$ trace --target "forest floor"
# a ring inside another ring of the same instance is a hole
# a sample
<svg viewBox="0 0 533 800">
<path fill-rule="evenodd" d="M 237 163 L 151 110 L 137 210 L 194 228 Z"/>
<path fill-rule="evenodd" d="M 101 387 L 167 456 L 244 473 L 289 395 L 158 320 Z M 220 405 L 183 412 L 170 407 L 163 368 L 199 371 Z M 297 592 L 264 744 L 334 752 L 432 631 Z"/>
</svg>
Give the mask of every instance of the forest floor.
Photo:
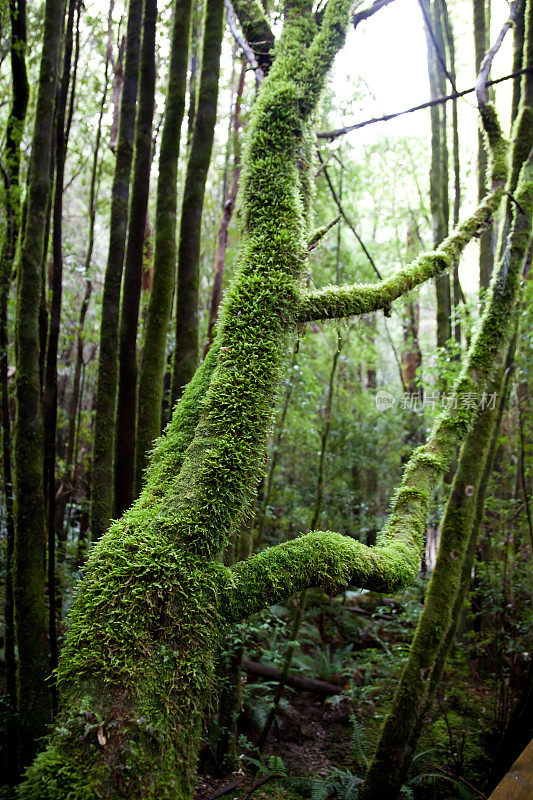
<svg viewBox="0 0 533 800">
<path fill-rule="evenodd" d="M 194 800 L 216 800 L 223 797 L 233 800 L 292 800 L 303 797 L 319 797 L 323 800 L 352 800 L 365 769 L 408 652 L 408 647 L 423 601 L 424 587 L 422 583 L 399 600 L 368 595 L 331 599 L 315 597 L 299 633 L 299 646 L 290 671 L 342 686 L 342 694 L 326 698 L 308 692 L 286 689 L 284 700 L 261 757 L 252 749 L 270 707 L 275 684 L 247 675 L 239 727 L 241 748 L 253 755 L 241 759 L 242 769 L 227 777 L 200 777 Z M 486 749 L 496 710 L 490 706 L 498 676 L 479 669 L 479 654 L 456 648 L 446 668 L 434 713 L 420 741 L 417 762 L 401 800 L 473 800 L 484 796 L 483 777 L 489 765 Z M 258 620 L 248 642 L 248 658 L 279 667 L 282 662 L 290 619 L 290 609 L 274 608 L 273 618 Z M 468 633 L 463 631 L 464 644 L 468 643 Z"/>
</svg>

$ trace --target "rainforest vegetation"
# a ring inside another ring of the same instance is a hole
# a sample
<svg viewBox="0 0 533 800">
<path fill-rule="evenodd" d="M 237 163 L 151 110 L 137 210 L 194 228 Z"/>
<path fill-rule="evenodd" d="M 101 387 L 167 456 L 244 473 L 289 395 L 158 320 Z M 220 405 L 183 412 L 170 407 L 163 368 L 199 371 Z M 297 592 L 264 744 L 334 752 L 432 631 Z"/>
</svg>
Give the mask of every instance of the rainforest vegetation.
<svg viewBox="0 0 533 800">
<path fill-rule="evenodd" d="M 533 197 L 533 0 L 114 0 L 0 0 L 0 375 L 1 414 L 0 529 L 0 754 L 2 797 L 24 800 L 269 800 L 525 800 L 533 798 L 533 414 L 533 298 L 531 280 Z"/>
</svg>

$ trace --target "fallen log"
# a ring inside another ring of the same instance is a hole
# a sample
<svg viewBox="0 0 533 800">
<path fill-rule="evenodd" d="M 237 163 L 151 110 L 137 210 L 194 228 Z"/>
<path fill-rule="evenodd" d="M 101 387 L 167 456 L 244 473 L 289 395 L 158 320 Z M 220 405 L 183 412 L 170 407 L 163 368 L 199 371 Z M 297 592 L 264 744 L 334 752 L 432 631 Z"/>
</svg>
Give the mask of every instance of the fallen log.
<svg viewBox="0 0 533 800">
<path fill-rule="evenodd" d="M 343 692 L 343 688 L 339 686 L 323 681 L 289 673 L 285 680 L 286 685 L 305 691 L 325 696 L 340 694 Z M 245 670 L 249 673 L 271 680 L 279 681 L 281 677 L 281 670 L 265 664 L 244 659 L 242 663 Z"/>
</svg>

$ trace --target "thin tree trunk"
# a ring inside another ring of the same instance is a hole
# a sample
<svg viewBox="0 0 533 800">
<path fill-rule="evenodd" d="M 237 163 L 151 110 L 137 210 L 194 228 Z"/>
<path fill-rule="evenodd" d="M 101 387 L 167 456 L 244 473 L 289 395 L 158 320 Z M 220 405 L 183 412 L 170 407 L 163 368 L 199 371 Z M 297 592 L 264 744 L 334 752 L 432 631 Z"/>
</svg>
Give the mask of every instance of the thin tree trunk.
<svg viewBox="0 0 533 800">
<path fill-rule="evenodd" d="M 296 359 L 297 351 L 295 348 L 287 373 L 285 381 L 285 389 L 282 408 L 276 428 L 276 432 L 272 442 L 270 454 L 270 461 L 268 470 L 264 484 L 255 527 L 254 538 L 254 543 L 257 550 L 261 546 L 271 494 L 274 476 L 280 454 L 281 444 L 285 429 L 285 422 L 294 386 L 292 378 L 293 372 L 296 365 Z"/>
<path fill-rule="evenodd" d="M 428 589 L 424 606 L 411 647 L 410 654 L 360 795 L 361 800 L 370 800 L 377 796 L 385 800 L 396 800 L 410 763 L 425 711 L 430 700 L 430 690 L 435 688 L 442 666 L 447 645 L 447 634 L 452 630 L 460 596 L 464 568 L 469 556 L 469 544 L 479 511 L 477 501 L 484 493 L 486 486 L 486 466 L 489 462 L 493 431 L 497 420 L 497 414 L 486 407 L 479 410 L 473 426 L 464 441 L 443 519 L 437 561 Z M 518 178 L 517 162 L 523 152 L 530 152 L 533 141 L 529 106 L 533 99 L 533 79 L 529 73 L 524 77 L 522 95 L 525 108 L 516 131 L 516 137 L 507 189 L 514 192 Z M 503 221 L 498 273 L 493 276 L 489 295 L 490 303 L 501 294 L 508 268 L 508 257 L 514 244 L 507 241 L 507 231 L 516 212 L 508 198 Z M 498 354 L 494 381 L 496 394 L 501 394 L 510 336 L 517 316 L 515 302 L 507 309 L 506 326 Z M 533 58 L 533 12 L 530 4 L 529 35 L 526 64 L 530 65 Z M 524 230 L 521 235 L 526 246 L 520 266 L 525 264 L 531 233 Z"/>
<path fill-rule="evenodd" d="M 187 168 L 181 214 L 178 256 L 178 269 L 175 314 L 175 342 L 171 386 L 172 407 L 181 396 L 184 387 L 192 377 L 196 369 L 198 357 L 198 303 L 201 221 L 206 182 L 214 138 L 217 105 L 221 47 L 223 31 L 224 5 L 220 0 L 206 0 L 201 73 L 195 122 Z"/>
<path fill-rule="evenodd" d="M 199 71 L 200 67 L 200 51 L 202 35 L 202 26 L 205 0 L 193 0 L 192 4 L 190 22 L 190 33 L 188 45 L 189 53 L 188 109 L 187 114 L 187 151 L 189 151 L 192 142 L 195 119 L 197 100 Z"/>
<path fill-rule="evenodd" d="M 0 253 L 0 375 L 2 423 L 3 487 L 5 502 L 6 526 L 5 638 L 6 687 L 8 699 L 6 730 L 8 781 L 14 783 L 18 775 L 17 731 L 16 716 L 17 705 L 15 640 L 13 590 L 13 556 L 15 536 L 13 511 L 12 442 L 9 407 L 8 365 L 9 361 L 8 322 L 8 302 L 14 258 L 18 239 L 21 204 L 20 199 L 19 175 L 21 156 L 20 146 L 25 122 L 29 92 L 25 58 L 26 38 L 26 0 L 10 0 L 11 41 L 10 51 L 12 80 L 12 102 L 6 130 L 6 140 L 4 149 L 5 171 L 3 175 L 6 200 L 6 230 Z"/>
<path fill-rule="evenodd" d="M 240 163 L 240 146 L 239 142 L 240 110 L 244 88 L 247 66 L 247 62 L 243 59 L 235 100 L 232 129 L 232 133 L 234 156 L 232 180 L 230 191 L 224 201 L 224 206 L 217 235 L 217 249 L 211 296 L 208 327 L 207 332 L 207 341 L 204 347 L 203 356 L 205 358 L 214 338 L 214 328 L 218 315 L 218 311 L 222 295 L 222 286 L 229 227 L 232 218 L 237 196 L 241 168 Z"/>
<path fill-rule="evenodd" d="M 157 15 L 157 0 L 144 0 L 143 27 L 138 105 L 135 133 L 135 146 L 129 223 L 120 319 L 119 344 L 119 374 L 115 442 L 115 462 L 114 477 L 115 513 L 118 517 L 133 502 L 135 457 L 135 437 L 137 398 L 137 362 L 136 347 L 143 266 L 143 258 L 147 209 L 149 196 L 152 143 L 152 127 L 155 92 L 155 38 Z"/>
<path fill-rule="evenodd" d="M 459 144 L 458 109 L 457 98 L 452 103 L 452 140 L 454 187 L 453 218 L 453 226 L 457 226 L 459 219 L 461 199 L 460 155 Z M 452 89 L 454 92 L 456 88 L 455 47 L 454 35 L 446 0 L 440 0 L 442 7 L 442 16 Z M 461 344 L 461 322 L 459 314 L 459 308 L 462 297 L 462 292 L 459 280 L 459 266 L 457 262 L 453 265 L 452 282 L 452 294 L 454 318 L 454 326 L 453 331 L 454 339 L 459 348 Z"/>
<path fill-rule="evenodd" d="M 489 41 L 486 8 L 490 0 L 473 0 L 474 47 L 475 69 L 477 74 L 481 65 L 482 60 L 487 49 Z M 488 289 L 493 268 L 494 257 L 493 246 L 493 231 L 492 226 L 482 234 L 479 240 L 479 279 L 480 287 L 486 291 Z M 483 132 L 478 129 L 477 169 L 478 191 L 478 201 L 485 196 L 487 189 L 488 164 L 487 153 Z M 520 58 L 518 69 L 521 65 L 521 53 Z M 521 82 L 518 78 L 518 87 Z"/>
<path fill-rule="evenodd" d="M 130 0 L 129 7 L 124 80 L 121 101 L 119 132 L 112 192 L 109 249 L 102 302 L 98 372 L 95 406 L 91 495 L 91 537 L 97 541 L 107 528 L 112 515 L 113 499 L 113 461 L 116 399 L 118 372 L 118 339 L 120 296 L 125 247 L 135 122 L 142 16 L 142 0 Z"/>
<path fill-rule="evenodd" d="M 432 107 L 430 111 L 431 127 L 430 201 L 433 226 L 433 243 L 436 248 L 448 234 L 449 224 L 448 179 L 448 156 L 446 126 L 446 109 L 444 105 Z M 443 69 L 443 60 L 445 53 L 439 0 L 419 0 L 423 12 L 426 33 L 428 69 L 431 99 L 441 96 L 445 93 L 446 84 Z M 449 275 L 445 273 L 435 280 L 437 307 L 437 347 L 444 347 L 451 336 L 451 296 Z"/>
<path fill-rule="evenodd" d="M 65 32 L 62 74 L 58 89 L 55 120 L 55 184 L 53 206 L 53 238 L 52 291 L 43 394 L 44 450 L 44 489 L 46 505 L 46 522 L 48 549 L 48 572 L 47 577 L 49 625 L 48 629 L 51 671 L 55 670 L 58 660 L 58 649 L 56 619 L 57 604 L 56 593 L 56 532 L 55 527 L 56 505 L 56 483 L 55 474 L 57 419 L 57 361 L 61 314 L 63 265 L 62 241 L 63 191 L 66 151 L 68 143 L 66 132 L 66 111 L 72 59 L 74 19 L 78 0 L 69 0 L 68 13 Z M 57 708 L 55 685 L 52 681 L 51 688 L 54 715 Z"/>
<path fill-rule="evenodd" d="M 50 693 L 46 682 L 49 672 L 46 607 L 45 602 L 45 518 L 43 477 L 44 455 L 39 359 L 40 345 L 38 312 L 41 295 L 41 269 L 48 202 L 51 188 L 50 167 L 53 144 L 54 106 L 61 53 L 63 5 L 61 0 L 46 0 L 44 34 L 28 185 L 27 212 L 23 234 L 18 273 L 16 332 L 16 359 L 15 482 L 15 512 L 14 587 L 16 639 L 18 647 L 18 699 L 20 760 L 22 766 L 26 765 L 36 752 L 38 738 L 43 736 L 50 721 Z"/>
<path fill-rule="evenodd" d="M 79 313 L 76 337 L 76 355 L 72 389 L 68 407 L 68 422 L 67 445 L 65 464 L 65 472 L 58 501 L 64 507 L 73 491 L 72 479 L 77 412 L 80 395 L 80 386 L 83 358 L 84 339 L 83 335 L 85 320 L 89 305 L 93 287 L 90 272 L 95 236 L 96 208 L 100 152 L 103 117 L 105 111 L 109 82 L 109 70 L 111 47 L 107 46 L 104 73 L 104 86 L 101 99 L 95 140 L 90 182 L 88 207 L 89 223 L 87 247 L 84 263 L 85 283 L 85 290 Z M 66 525 L 61 532 L 57 531 L 60 538 L 58 552 L 58 558 L 62 558 L 64 551 L 62 544 L 66 537 Z M 110 1 L 108 20 L 111 25 L 114 0 Z"/>
<path fill-rule="evenodd" d="M 161 416 L 167 353 L 167 335 L 171 312 L 172 294 L 175 278 L 176 241 L 177 176 L 180 142 L 180 133 L 184 115 L 187 71 L 187 53 L 191 13 L 191 0 L 175 0 L 165 113 L 160 149 L 155 228 L 154 272 L 147 312 L 145 334 L 139 380 L 138 414 L 136 435 L 135 470 L 135 494 L 140 494 L 148 454 L 154 442 L 161 432 Z"/>
</svg>

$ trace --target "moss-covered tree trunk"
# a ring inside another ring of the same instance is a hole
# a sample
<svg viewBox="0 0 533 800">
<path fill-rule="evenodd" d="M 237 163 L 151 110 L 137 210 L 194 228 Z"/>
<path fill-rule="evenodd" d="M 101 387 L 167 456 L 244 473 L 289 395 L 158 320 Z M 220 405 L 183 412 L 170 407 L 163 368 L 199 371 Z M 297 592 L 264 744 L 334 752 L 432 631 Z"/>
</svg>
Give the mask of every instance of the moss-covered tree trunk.
<svg viewBox="0 0 533 800">
<path fill-rule="evenodd" d="M 476 422 L 463 444 L 443 519 L 437 560 L 427 592 L 424 607 L 412 643 L 408 662 L 405 668 L 360 795 L 363 800 L 396 800 L 408 771 L 421 727 L 424 713 L 438 682 L 449 641 L 448 634 L 454 627 L 454 615 L 458 614 L 464 566 L 469 560 L 469 546 L 480 510 L 477 501 L 483 486 L 484 470 L 490 451 L 497 414 L 488 410 L 488 395 L 486 391 L 480 397 L 485 406 L 480 408 Z M 498 318 L 504 320 L 494 382 L 491 388 L 499 395 L 502 390 L 508 343 L 513 332 L 522 271 L 531 239 L 532 212 L 529 207 L 522 213 L 517 213 L 508 199 L 502 228 L 498 270 L 494 274 L 490 289 L 489 304 L 482 320 L 482 333 L 497 323 Z M 533 77 L 528 73 L 523 80 L 521 112 L 516 126 L 507 191 L 514 192 L 518 182 L 518 172 L 528 154 L 527 171 L 533 168 L 533 138 L 532 115 Z M 530 38 L 524 66 L 533 65 L 533 15 L 530 2 Z"/>
<path fill-rule="evenodd" d="M 223 31 L 224 5 L 220 0 L 206 0 L 200 80 L 193 131 L 187 167 L 181 213 L 178 254 L 177 287 L 175 295 L 175 348 L 173 356 L 171 387 L 171 402 L 173 406 L 194 373 L 198 359 L 198 305 L 201 223 L 206 182 L 214 138 L 216 120 L 221 48 Z"/>
<path fill-rule="evenodd" d="M 351 14 L 351 0 L 332 0 L 327 4 L 319 30 L 309 0 L 294 0 L 288 7 L 276 58 L 256 100 L 243 161 L 243 243 L 238 274 L 225 297 L 215 343 L 186 389 L 165 435 L 156 444 L 141 497 L 91 550 L 71 613 L 69 627 L 58 670 L 61 709 L 53 736 L 27 773 L 18 797 L 44 800 L 104 798 L 191 800 L 203 713 L 214 683 L 217 650 L 228 626 L 271 604 L 317 585 L 333 591 L 348 585 L 395 592 L 416 576 L 430 496 L 436 482 L 446 468 L 473 421 L 472 409 L 459 407 L 441 415 L 426 445 L 414 453 L 392 503 L 392 513 L 375 549 L 337 533 L 315 531 L 227 567 L 220 562 L 229 530 L 245 516 L 264 467 L 267 438 L 289 348 L 298 320 L 365 312 L 388 305 L 410 286 L 449 268 L 465 246 L 486 223 L 502 195 L 499 188 L 439 249 L 375 286 L 346 286 L 306 295 L 299 282 L 307 246 L 299 155 L 329 67 L 342 42 Z M 493 325 L 483 330 L 458 379 L 457 392 L 485 388 L 505 324 L 500 306 L 494 306 Z M 518 202 L 528 211 L 533 204 L 533 188 L 518 192 Z"/>
<path fill-rule="evenodd" d="M 0 378 L 2 429 L 3 482 L 5 509 L 6 546 L 5 607 L 5 655 L 6 689 L 8 701 L 6 728 L 8 779 L 13 782 L 18 772 L 16 709 L 16 666 L 13 591 L 13 555 L 15 536 L 13 512 L 12 439 L 9 404 L 8 367 L 9 358 L 8 345 L 8 299 L 12 276 L 13 263 L 18 238 L 21 206 L 20 197 L 19 175 L 21 156 L 20 146 L 25 122 L 29 91 L 25 58 L 26 38 L 26 0 L 10 0 L 11 40 L 10 49 L 12 85 L 11 89 L 12 101 L 6 129 L 3 157 L 5 172 L 3 176 L 6 201 L 6 228 L 0 252 Z"/>
<path fill-rule="evenodd" d="M 92 476 L 91 481 L 91 533 L 93 540 L 98 539 L 108 527 L 113 511 L 113 465 L 115 418 L 118 371 L 118 340 L 120 297 L 126 238 L 130 184 L 130 173 L 133 153 L 142 17 L 142 0 L 130 0 L 129 5 L 124 76 L 120 108 L 119 129 L 111 199 L 110 238 L 102 301 L 97 387 L 95 399 Z"/>
<path fill-rule="evenodd" d="M 142 359 L 139 378 L 138 409 L 135 450 L 135 495 L 140 493 L 149 452 L 156 438 L 160 435 L 164 377 L 167 353 L 167 335 L 169 324 L 175 275 L 176 245 L 177 175 L 180 142 L 180 133 L 184 114 L 187 71 L 187 60 L 192 0 L 175 0 L 172 30 L 169 75 L 159 161 L 155 231 L 154 273 L 147 313 Z"/>
<path fill-rule="evenodd" d="M 37 749 L 37 739 L 45 733 L 50 720 L 50 694 L 46 681 L 49 671 L 46 606 L 45 601 L 45 517 L 43 483 L 43 423 L 41 397 L 39 315 L 42 281 L 41 265 L 51 184 L 50 177 L 56 87 L 61 54 L 63 3 L 59 0 L 48 0 L 45 7 L 44 30 L 31 158 L 28 176 L 27 208 L 18 269 L 16 323 L 16 369 L 15 472 L 15 505 L 14 590 L 16 639 L 18 650 L 17 692 L 18 696 L 20 760 L 23 765 L 29 762 Z"/>
<path fill-rule="evenodd" d="M 149 194 L 152 145 L 152 127 L 155 91 L 155 41 L 157 14 L 157 0 L 143 0 L 142 38 L 138 104 L 136 122 L 132 186 L 120 320 L 119 339 L 119 373 L 115 439 L 114 485 L 115 515 L 120 516 L 133 500 L 134 486 L 136 413 L 137 409 L 137 356 L 136 347 L 143 266 L 146 220 Z"/>
</svg>

